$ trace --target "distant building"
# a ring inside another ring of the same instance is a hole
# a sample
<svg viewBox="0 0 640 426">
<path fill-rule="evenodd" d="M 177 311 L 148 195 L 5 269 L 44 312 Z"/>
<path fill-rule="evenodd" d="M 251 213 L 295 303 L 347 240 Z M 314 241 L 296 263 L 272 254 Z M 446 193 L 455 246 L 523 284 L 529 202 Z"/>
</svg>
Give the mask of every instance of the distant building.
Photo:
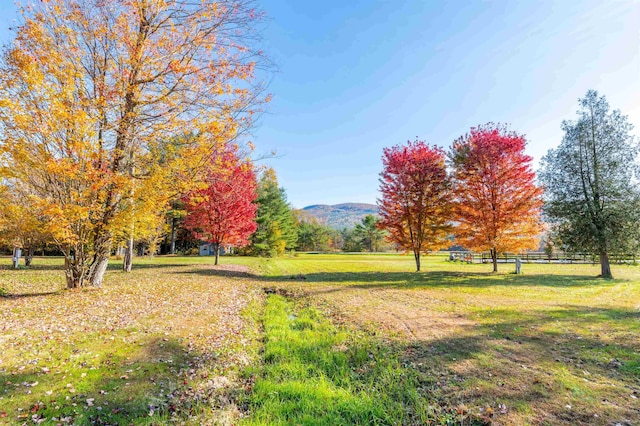
<svg viewBox="0 0 640 426">
<path fill-rule="evenodd" d="M 201 243 L 199 246 L 199 256 L 211 256 L 215 255 L 215 250 L 212 243 Z M 228 245 L 221 245 L 219 253 L 220 255 L 231 254 L 233 249 L 232 245 L 226 244 Z"/>
</svg>

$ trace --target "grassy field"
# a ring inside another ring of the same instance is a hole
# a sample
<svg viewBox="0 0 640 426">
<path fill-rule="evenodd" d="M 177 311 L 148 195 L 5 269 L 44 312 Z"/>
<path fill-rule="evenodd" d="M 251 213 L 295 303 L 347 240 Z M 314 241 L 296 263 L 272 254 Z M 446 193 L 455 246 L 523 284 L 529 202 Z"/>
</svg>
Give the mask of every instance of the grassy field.
<svg viewBox="0 0 640 426">
<path fill-rule="evenodd" d="M 222 258 L 223 266 L 213 267 L 210 259 L 168 257 L 138 261 L 132 274 L 123 274 L 114 262 L 103 288 L 61 292 L 63 277 L 59 261 L 37 259 L 32 270 L 0 270 L 0 286 L 8 295 L 0 299 L 0 424 L 38 423 L 49 424 L 162 424 L 172 422 L 192 424 L 594 424 L 640 424 L 640 267 L 613 266 L 614 281 L 597 280 L 598 265 L 523 265 L 523 275 L 510 274 L 514 265 L 500 265 L 501 273 L 489 274 L 490 266 L 448 262 L 444 256 L 425 257 L 422 273 L 415 273 L 410 255 L 310 255 L 274 259 Z"/>
</svg>

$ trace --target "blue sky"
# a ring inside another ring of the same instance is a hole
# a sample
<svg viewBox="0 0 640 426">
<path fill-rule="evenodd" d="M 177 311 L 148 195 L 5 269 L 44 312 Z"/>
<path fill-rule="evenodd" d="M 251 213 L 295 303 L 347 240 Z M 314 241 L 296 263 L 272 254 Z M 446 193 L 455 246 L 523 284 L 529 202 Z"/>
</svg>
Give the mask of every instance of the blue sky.
<svg viewBox="0 0 640 426">
<path fill-rule="evenodd" d="M 275 96 L 268 114 L 254 136 L 258 150 L 276 149 L 282 157 L 267 162 L 275 168 L 293 206 L 300 207 L 315 203 L 376 202 L 382 149 L 417 137 L 445 147 L 472 126 L 490 121 L 506 123 L 529 139 L 528 151 L 537 160 L 562 139 L 561 120 L 574 118 L 578 100 L 590 87 L 606 95 L 611 105 L 627 114 L 640 134 L 640 1 L 425 1 L 325 1 L 273 0 L 263 4 L 272 21 L 266 33 L 267 50 L 281 68 L 270 87 Z"/>
<path fill-rule="evenodd" d="M 528 136 L 528 152 L 538 161 L 549 149 L 558 145 L 562 137 L 561 120 L 574 118 L 578 100 L 590 87 L 607 96 L 611 106 L 628 115 L 640 136 L 640 0 L 577 0 L 499 1 L 453 0 L 447 1 L 325 0 L 321 2 L 298 0 L 266 0 L 261 3 L 270 21 L 264 33 L 266 51 L 279 67 L 269 87 L 274 97 L 253 138 L 258 154 L 276 149 L 278 157 L 262 162 L 274 168 L 294 207 L 345 202 L 376 202 L 382 149 L 417 137 L 445 148 L 472 126 L 492 121 L 510 123 L 512 129 Z M 0 0 L 0 40 L 7 42 L 11 36 L 6 30 L 16 16 L 12 1 Z"/>
</svg>

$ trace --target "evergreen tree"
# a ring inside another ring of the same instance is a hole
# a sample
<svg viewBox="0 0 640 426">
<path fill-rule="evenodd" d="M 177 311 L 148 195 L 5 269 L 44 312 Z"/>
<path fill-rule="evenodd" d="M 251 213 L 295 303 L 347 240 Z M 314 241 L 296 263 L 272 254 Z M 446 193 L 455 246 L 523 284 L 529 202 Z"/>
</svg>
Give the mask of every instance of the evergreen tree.
<svg viewBox="0 0 640 426">
<path fill-rule="evenodd" d="M 360 241 L 361 245 L 366 248 L 369 252 L 377 252 L 384 236 L 384 232 L 377 227 L 380 219 L 370 214 L 362 219 L 361 223 L 356 224 L 354 231 L 354 235 Z"/>
<path fill-rule="evenodd" d="M 295 221 L 291 207 L 287 201 L 285 189 L 279 187 L 274 169 L 268 169 L 263 174 L 258 184 L 258 197 L 256 201 L 258 208 L 256 216 L 257 229 L 251 238 L 251 250 L 254 254 L 264 256 L 276 256 L 296 247 L 297 233 L 295 225 Z"/>
<path fill-rule="evenodd" d="M 340 232 L 343 242 L 342 250 L 345 252 L 361 252 L 363 249 L 362 245 L 362 241 L 355 234 L 355 229 L 351 228 L 345 228 Z"/>
<path fill-rule="evenodd" d="M 302 221 L 297 224 L 297 250 L 302 251 L 326 251 L 330 250 L 329 244 L 333 231 L 332 229 L 320 224 L 315 221 Z"/>
<path fill-rule="evenodd" d="M 552 224 L 565 250 L 586 252 L 600 255 L 601 277 L 612 278 L 609 260 L 610 254 L 632 251 L 638 243 L 638 228 L 640 204 L 636 175 L 634 171 L 639 151 L 637 143 L 630 134 L 632 126 L 618 110 L 609 112 L 609 105 L 604 96 L 599 97 L 597 91 L 589 91 L 581 101 L 577 121 L 563 121 L 564 137 L 559 147 L 550 151 L 543 159 L 540 177 L 545 189 L 545 202 L 544 213 Z"/>
</svg>

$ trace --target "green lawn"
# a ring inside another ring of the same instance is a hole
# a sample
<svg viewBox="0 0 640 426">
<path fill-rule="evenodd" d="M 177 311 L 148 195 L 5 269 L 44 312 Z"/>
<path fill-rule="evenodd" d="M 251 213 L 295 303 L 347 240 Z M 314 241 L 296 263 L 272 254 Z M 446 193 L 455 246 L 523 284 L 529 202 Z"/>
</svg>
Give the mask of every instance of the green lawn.
<svg viewBox="0 0 640 426">
<path fill-rule="evenodd" d="M 152 261 L 138 258 L 132 274 L 121 273 L 114 261 L 102 289 L 63 291 L 61 260 L 37 260 L 32 270 L 0 270 L 0 286 L 9 296 L 0 299 L 0 423 L 15 424 L 33 420 L 53 424 L 62 420 L 78 424 L 158 424 L 174 420 L 194 424 L 553 424 L 640 424 L 640 267 L 613 266 L 614 280 L 598 280 L 599 265 L 523 264 L 523 275 L 511 275 L 514 265 L 499 265 L 500 274 L 489 274 L 491 266 L 448 262 L 444 256 L 425 257 L 422 272 L 415 274 L 411 255 L 303 255 L 273 259 L 225 257 L 216 269 L 208 258 L 159 257 Z"/>
</svg>

